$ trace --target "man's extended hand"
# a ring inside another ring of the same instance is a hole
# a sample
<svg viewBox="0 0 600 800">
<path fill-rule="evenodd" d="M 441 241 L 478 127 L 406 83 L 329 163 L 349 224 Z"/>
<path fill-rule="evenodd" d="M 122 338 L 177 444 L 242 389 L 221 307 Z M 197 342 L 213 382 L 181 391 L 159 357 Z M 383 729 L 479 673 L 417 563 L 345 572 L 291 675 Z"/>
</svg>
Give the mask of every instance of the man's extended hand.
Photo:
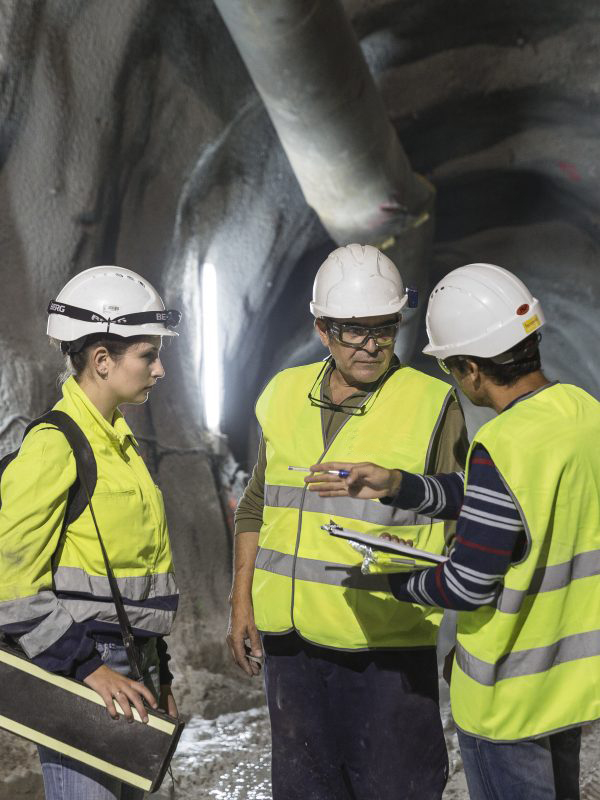
<svg viewBox="0 0 600 800">
<path fill-rule="evenodd" d="M 227 641 L 233 660 L 245 673 L 252 677 L 260 674 L 262 656 L 263 656 L 260 636 L 255 624 L 251 595 L 244 596 L 239 593 L 232 593 L 230 615 L 227 636 Z M 249 640 L 249 646 L 245 643 Z"/>
<path fill-rule="evenodd" d="M 374 499 L 389 496 L 394 496 L 399 490 L 402 479 L 402 474 L 400 470 L 390 470 L 368 462 L 355 464 L 344 462 L 327 462 L 310 466 L 311 473 L 304 478 L 310 491 L 318 492 L 321 497 L 333 497 L 348 496 L 361 499 Z M 344 470 L 349 472 L 348 477 L 340 477 L 335 474 L 328 474 L 328 471 Z"/>
</svg>

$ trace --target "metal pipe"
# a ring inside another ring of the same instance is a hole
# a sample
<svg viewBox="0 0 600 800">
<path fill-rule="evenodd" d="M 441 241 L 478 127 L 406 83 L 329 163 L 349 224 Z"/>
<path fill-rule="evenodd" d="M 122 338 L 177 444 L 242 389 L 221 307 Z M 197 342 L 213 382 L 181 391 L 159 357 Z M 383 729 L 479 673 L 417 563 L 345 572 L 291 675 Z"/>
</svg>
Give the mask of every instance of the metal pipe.
<svg viewBox="0 0 600 800">
<path fill-rule="evenodd" d="M 215 0 L 270 116 L 309 205 L 313 208 L 336 243 L 360 242 L 387 246 L 407 282 L 424 284 L 423 270 L 432 233 L 433 186 L 413 172 L 385 111 L 383 103 L 340 0 Z"/>
</svg>

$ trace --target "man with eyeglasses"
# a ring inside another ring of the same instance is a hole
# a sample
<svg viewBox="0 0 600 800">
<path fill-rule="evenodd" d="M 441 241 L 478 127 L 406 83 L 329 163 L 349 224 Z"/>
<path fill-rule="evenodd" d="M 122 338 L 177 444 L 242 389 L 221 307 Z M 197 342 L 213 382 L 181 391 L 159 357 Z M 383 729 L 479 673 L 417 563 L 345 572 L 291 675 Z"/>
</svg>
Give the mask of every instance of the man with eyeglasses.
<svg viewBox="0 0 600 800">
<path fill-rule="evenodd" d="M 352 498 L 332 502 L 307 492 L 302 475 L 314 461 L 347 457 L 376 460 L 391 466 L 401 461 L 424 473 L 462 468 L 468 446 L 462 411 L 450 386 L 399 363 L 392 348 L 408 296 L 394 263 L 376 248 L 354 244 L 336 249 L 321 266 L 315 279 L 311 309 L 318 335 L 330 354 L 324 362 L 283 370 L 270 381 L 257 402 L 256 411 L 263 433 L 256 467 L 237 511 L 234 573 L 228 641 L 236 663 L 250 675 L 257 674 L 263 652 L 273 746 L 272 779 L 274 800 L 399 800 L 440 800 L 447 777 L 448 763 L 438 704 L 438 678 L 435 645 L 441 614 L 433 609 L 396 603 L 385 580 L 361 575 L 359 554 L 320 530 L 332 517 L 372 534 L 390 530 L 440 554 L 445 547 L 444 522 Z"/>
<path fill-rule="evenodd" d="M 576 800 L 579 796 L 579 753 L 581 724 L 600 718 L 600 635 L 598 619 L 600 600 L 600 403 L 579 387 L 549 381 L 540 368 L 539 329 L 545 322 L 540 303 L 516 276 L 496 265 L 472 264 L 452 271 L 433 289 L 427 313 L 429 343 L 424 352 L 438 358 L 473 404 L 493 408 L 499 414 L 477 432 L 467 458 L 467 472 L 421 476 L 398 461 L 395 465 L 351 464 L 348 457 L 314 466 L 307 482 L 323 499 L 380 498 L 387 504 L 457 521 L 455 544 L 448 562 L 422 572 L 389 575 L 390 588 L 399 601 L 459 610 L 456 653 L 452 671 L 451 700 L 471 800 Z M 331 471 L 344 469 L 345 479 Z"/>
</svg>

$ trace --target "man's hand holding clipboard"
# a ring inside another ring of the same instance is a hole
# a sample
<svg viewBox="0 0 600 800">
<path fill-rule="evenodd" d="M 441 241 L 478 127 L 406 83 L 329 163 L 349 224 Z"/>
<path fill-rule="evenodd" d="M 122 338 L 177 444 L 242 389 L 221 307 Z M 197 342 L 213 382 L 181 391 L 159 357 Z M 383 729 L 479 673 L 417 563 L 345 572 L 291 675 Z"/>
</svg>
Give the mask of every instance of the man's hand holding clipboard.
<svg viewBox="0 0 600 800">
<path fill-rule="evenodd" d="M 329 524 L 321 526 L 323 530 L 333 536 L 345 539 L 357 550 L 363 555 L 362 572 L 366 574 L 410 571 L 427 568 L 447 561 L 447 556 L 440 555 L 417 549 L 406 543 L 346 529 L 331 520 Z"/>
</svg>

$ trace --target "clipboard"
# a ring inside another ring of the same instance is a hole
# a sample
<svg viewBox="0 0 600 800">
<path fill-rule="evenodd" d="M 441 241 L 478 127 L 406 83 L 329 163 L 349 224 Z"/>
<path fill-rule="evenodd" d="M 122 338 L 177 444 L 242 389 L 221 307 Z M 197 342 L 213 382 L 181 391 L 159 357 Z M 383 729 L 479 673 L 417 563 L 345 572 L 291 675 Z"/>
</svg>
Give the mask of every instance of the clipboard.
<svg viewBox="0 0 600 800">
<path fill-rule="evenodd" d="M 364 545 L 374 550 L 399 554 L 415 559 L 428 562 L 433 565 L 441 564 L 448 560 L 447 556 L 432 553 L 415 548 L 404 544 L 386 540 L 376 536 L 355 531 L 350 529 L 346 529 L 332 521 L 327 525 L 322 525 L 321 529 L 325 531 L 331 535 Z"/>
</svg>

